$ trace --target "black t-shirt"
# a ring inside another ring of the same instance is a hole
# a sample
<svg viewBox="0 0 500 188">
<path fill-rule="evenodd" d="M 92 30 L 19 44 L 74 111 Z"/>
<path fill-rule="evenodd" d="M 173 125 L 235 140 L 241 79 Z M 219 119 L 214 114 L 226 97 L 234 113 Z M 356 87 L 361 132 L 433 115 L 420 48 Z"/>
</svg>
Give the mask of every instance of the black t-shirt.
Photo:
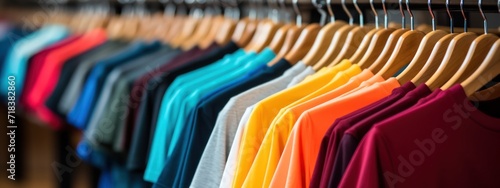
<svg viewBox="0 0 500 188">
<path fill-rule="evenodd" d="M 145 90 L 140 105 L 135 124 L 135 129 L 128 157 L 127 166 L 128 170 L 144 170 L 146 166 L 150 147 L 152 143 L 152 136 L 155 129 L 162 98 L 167 89 L 177 76 L 192 71 L 210 64 L 224 57 L 224 55 L 232 53 L 240 48 L 233 42 L 231 42 L 223 47 L 218 47 L 202 57 L 185 64 L 172 70 L 164 72 L 160 75 L 150 80 L 144 89 Z"/>
<path fill-rule="evenodd" d="M 118 50 L 124 47 L 127 43 L 123 41 L 109 41 L 105 43 L 83 53 L 70 59 L 63 65 L 60 77 L 60 79 L 58 80 L 55 88 L 48 99 L 45 103 L 46 106 L 58 115 L 63 116 L 61 112 L 58 109 L 58 105 L 61 98 L 64 92 L 70 81 L 71 76 L 75 73 L 77 68 L 79 64 L 94 58 L 103 56 L 110 53 Z"/>
</svg>

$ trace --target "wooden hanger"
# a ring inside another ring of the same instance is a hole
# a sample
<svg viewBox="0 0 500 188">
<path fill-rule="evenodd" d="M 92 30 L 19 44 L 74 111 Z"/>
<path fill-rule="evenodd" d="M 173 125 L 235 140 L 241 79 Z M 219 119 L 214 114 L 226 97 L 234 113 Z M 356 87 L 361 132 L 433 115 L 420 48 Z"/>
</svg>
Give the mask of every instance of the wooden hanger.
<svg viewBox="0 0 500 188">
<path fill-rule="evenodd" d="M 293 24 L 290 27 L 287 31 L 285 40 L 284 41 L 283 45 L 279 51 L 274 59 L 268 63 L 268 66 L 271 66 L 278 62 L 281 58 L 282 58 L 291 50 L 298 38 L 303 28 L 301 27 L 299 27 Z"/>
<path fill-rule="evenodd" d="M 183 21 L 188 18 L 186 17 L 181 15 L 177 15 L 171 18 L 171 24 L 172 22 L 170 29 L 165 34 L 165 41 L 167 41 L 171 44 L 173 40 L 181 35 L 182 35 L 182 30 L 184 27 L 185 22 Z"/>
<path fill-rule="evenodd" d="M 469 47 L 473 41 L 477 36 L 475 33 L 470 32 L 466 32 L 458 35 L 452 39 L 443 60 L 437 70 L 425 84 L 432 90 L 434 90 L 442 86 L 454 75 L 461 65 L 465 58 L 467 54 Z"/>
<path fill-rule="evenodd" d="M 256 20 L 253 20 L 249 18 L 244 18 L 239 21 L 238 22 L 235 28 L 235 30 L 232 36 L 232 39 L 238 46 L 243 47 L 247 45 L 251 40 L 253 36 L 256 31 L 257 25 L 258 24 Z"/>
<path fill-rule="evenodd" d="M 402 4 L 402 1 L 399 1 L 399 6 L 402 18 L 403 23 L 402 24 L 403 28 L 397 30 L 390 35 L 389 39 L 384 48 L 381 54 L 373 64 L 368 68 L 371 72 L 376 73 L 387 78 L 393 75 L 387 76 L 396 69 L 400 68 L 411 60 L 414 56 L 410 56 L 416 54 L 417 46 L 423 37 L 424 36 L 422 32 L 414 31 L 413 25 L 415 24 L 411 23 L 411 31 L 405 29 L 405 17 Z M 409 9 L 407 4 L 407 9 L 411 17 L 413 16 L 410 9 Z M 398 60 L 405 60 L 408 59 L 406 62 L 398 62 Z M 405 43 L 411 44 L 411 46 L 404 44 Z M 405 33 L 410 32 L 409 35 Z M 402 56 L 406 54 L 406 57 Z"/>
<path fill-rule="evenodd" d="M 269 45 L 269 48 L 273 50 L 274 52 L 278 53 L 281 49 L 285 41 L 288 29 L 290 29 L 292 25 L 290 24 L 284 24 L 277 30 L 272 40 Z"/>
<path fill-rule="evenodd" d="M 469 49 L 464 61 L 461 65 L 458 70 L 441 88 L 442 90 L 446 90 L 455 84 L 463 81 L 469 77 L 480 65 L 480 63 L 484 60 L 492 46 L 499 38 L 495 35 L 491 34 L 485 34 L 476 38 L 472 43 Z"/>
<path fill-rule="evenodd" d="M 396 77 L 400 84 L 403 84 L 409 81 L 416 76 L 426 63 L 438 41 L 445 36 L 446 36 L 447 32 L 440 30 L 436 30 L 431 32 L 430 32 L 424 36 L 420 44 L 416 53 L 411 61 L 408 66 L 403 72 Z"/>
<path fill-rule="evenodd" d="M 202 49 L 204 49 L 214 42 L 216 41 L 216 39 L 218 32 L 222 32 L 221 30 L 223 25 L 225 21 L 223 17 L 224 16 L 217 15 L 215 16 L 213 16 L 211 21 L 212 23 L 212 27 L 211 25 L 210 29 L 206 35 L 206 37 L 202 37 L 198 42 L 197 46 Z"/>
<path fill-rule="evenodd" d="M 376 59 L 376 60 L 372 62 L 368 61 L 362 62 L 359 65 L 363 68 L 368 65 L 369 65 L 368 69 L 370 69 L 373 73 L 377 73 L 384 65 L 389 59 L 397 44 L 400 37 L 409 30 L 405 29 L 398 29 L 391 33 L 390 33 L 389 37 L 384 45 L 376 47 L 377 48 L 383 48 L 380 54 Z"/>
<path fill-rule="evenodd" d="M 335 59 L 327 66 L 332 67 L 343 60 L 344 59 L 348 59 L 354 55 L 361 45 L 365 37 L 370 37 L 373 35 L 368 35 L 366 34 L 370 31 L 375 30 L 373 25 L 364 25 L 364 18 L 363 13 L 359 7 L 356 0 L 355 2 L 354 0 L 354 5 L 357 11 L 358 11 L 360 23 L 360 27 L 356 27 L 352 30 L 350 31 L 344 44 L 341 49 L 341 50 L 335 58 Z M 373 4 L 373 1 L 369 2 Z M 366 45 L 364 48 L 368 47 Z M 376 11 L 373 12 L 376 13 Z M 373 6 L 372 7 L 374 10 Z"/>
<path fill-rule="evenodd" d="M 236 27 L 236 23 L 234 20 L 227 18 L 222 17 L 223 20 L 221 24 L 220 29 L 217 30 L 217 33 L 215 37 L 215 42 L 220 45 L 224 45 L 231 41 L 231 36 L 232 36 L 234 32 Z M 201 48 L 204 49 L 210 45 L 202 42 L 200 45 Z"/>
<path fill-rule="evenodd" d="M 444 57 L 447 51 L 451 41 L 454 37 L 458 35 L 459 34 L 453 33 L 446 35 L 437 42 L 432 51 L 424 66 L 411 81 L 413 83 L 416 85 L 419 85 L 426 82 L 433 74 L 438 68 Z"/>
<path fill-rule="evenodd" d="M 344 59 L 348 59 L 354 55 L 361 45 L 365 36 L 369 37 L 371 36 L 367 35 L 368 32 L 374 29 L 370 27 L 357 27 L 355 28 L 349 32 L 346 40 L 338 55 L 336 57 L 328 66 L 332 67 L 333 66 L 340 62 Z"/>
<path fill-rule="evenodd" d="M 467 96 L 471 96 L 488 82 L 500 74 L 500 53 L 498 53 L 500 50 L 500 40 L 497 40 L 491 48 L 489 52 L 484 61 L 482 61 L 480 67 L 469 77 L 464 81 L 461 84 Z"/>
<path fill-rule="evenodd" d="M 408 64 L 413 58 L 418 50 L 418 46 L 424 36 L 424 32 L 413 30 L 404 33 L 399 39 L 390 57 L 383 67 L 382 67 L 380 71 L 377 71 L 377 75 L 379 75 L 386 79 L 391 77 L 399 70 L 404 66 Z"/>
<path fill-rule="evenodd" d="M 302 60 L 305 64 L 311 66 L 317 63 L 324 55 L 326 51 L 330 45 L 335 34 L 340 28 L 347 25 L 347 23 L 343 21 L 339 20 L 335 20 L 334 14 L 331 7 L 331 0 L 327 0 L 327 7 L 328 13 L 330 17 L 331 22 L 328 23 L 321 28 L 310 50 L 304 57 Z"/>
<path fill-rule="evenodd" d="M 344 25 L 336 32 L 335 33 L 332 40 L 327 49 L 320 60 L 314 64 L 313 69 L 317 71 L 318 70 L 326 66 L 332 62 L 335 57 L 334 55 L 338 54 L 341 50 L 348 36 L 350 31 L 356 27 L 358 26 L 350 25 Z"/>
<path fill-rule="evenodd" d="M 263 20 L 257 27 L 257 32 L 254 36 L 250 42 L 245 48 L 246 51 L 252 51 L 259 52 L 263 50 L 264 48 L 268 46 L 273 39 L 276 32 L 281 26 L 283 24 L 277 23 L 273 22 L 275 21 L 269 20 Z"/>
<path fill-rule="evenodd" d="M 466 79 L 481 65 L 480 62 L 483 62 L 489 50 L 495 42 L 500 38 L 495 35 L 488 33 L 487 20 L 482 10 L 481 4 L 481 0 L 479 0 L 478 4 L 479 6 L 480 12 L 483 19 L 484 34 L 476 38 L 472 43 L 469 49 L 464 61 L 458 70 L 451 78 L 451 79 L 442 86 L 441 89 L 445 90 L 457 83 L 460 83 Z M 499 2 L 499 12 L 500 10 L 500 0 Z"/>
<path fill-rule="evenodd" d="M 295 64 L 302 59 L 303 59 L 306 54 L 310 51 L 317 36 L 321 28 L 319 24 L 317 24 L 313 23 L 308 25 L 304 28 L 300 34 L 300 35 L 290 51 L 284 56 L 286 60 L 292 64 Z"/>
<path fill-rule="evenodd" d="M 193 34 L 188 38 L 180 44 L 181 50 L 182 48 L 185 52 L 186 51 L 194 47 L 204 38 L 208 38 L 207 31 L 210 31 L 214 23 L 212 22 L 213 18 L 214 17 L 210 16 L 207 15 L 202 18 L 201 18 L 197 27 Z"/>
<path fill-rule="evenodd" d="M 350 61 L 355 64 L 359 62 L 365 53 L 367 53 L 367 51 L 374 36 L 376 32 L 380 31 L 382 29 L 371 29 L 363 38 L 363 40 L 360 45 L 357 49 L 355 53 L 349 58 Z"/>
<path fill-rule="evenodd" d="M 195 18 L 191 16 L 190 16 L 185 19 L 184 18 L 184 23 L 181 32 L 178 37 L 174 38 L 171 42 L 172 46 L 175 47 L 179 47 L 187 40 L 191 37 L 198 26 L 200 22 L 200 20 L 199 18 Z"/>
</svg>

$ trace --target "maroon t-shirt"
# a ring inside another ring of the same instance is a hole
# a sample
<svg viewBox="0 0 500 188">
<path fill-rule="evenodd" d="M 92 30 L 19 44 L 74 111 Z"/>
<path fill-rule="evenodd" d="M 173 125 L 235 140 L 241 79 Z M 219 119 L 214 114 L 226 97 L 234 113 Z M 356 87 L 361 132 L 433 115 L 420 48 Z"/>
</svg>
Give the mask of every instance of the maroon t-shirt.
<svg viewBox="0 0 500 188">
<path fill-rule="evenodd" d="M 500 109 L 500 95 L 495 100 L 471 103 L 468 99 L 461 85 L 457 84 L 449 89 L 441 92 L 436 98 L 424 104 L 411 108 L 377 124 L 368 132 L 361 142 L 352 159 L 341 182 L 339 187 L 413 187 L 417 188 L 448 187 L 458 188 L 481 187 L 500 187 Z"/>
<path fill-rule="evenodd" d="M 370 115 L 366 116 L 358 121 L 354 124 L 344 126 L 340 126 L 338 134 L 343 134 L 342 139 L 337 141 L 336 145 L 338 149 L 338 151 L 335 156 L 329 156 L 328 159 L 332 167 L 328 177 L 330 187 L 337 187 L 356 149 L 360 141 L 366 133 L 370 130 L 373 125 L 399 113 L 413 106 L 421 99 L 431 94 L 431 90 L 424 83 L 398 100 L 379 110 L 370 112 Z"/>
<path fill-rule="evenodd" d="M 415 85 L 409 82 L 400 87 L 393 89 L 392 94 L 384 98 L 365 107 L 355 111 L 347 115 L 337 119 L 329 128 L 325 134 L 322 142 L 310 185 L 311 188 L 320 187 L 324 187 L 328 185 L 329 180 L 333 165 L 333 158 L 335 157 L 337 145 L 343 135 L 343 131 L 348 128 L 356 122 L 361 120 L 378 111 L 388 106 L 396 101 L 402 97 L 408 92 L 414 89 Z"/>
<path fill-rule="evenodd" d="M 127 117 L 125 133 L 126 138 L 122 140 L 126 143 L 122 143 L 125 148 L 129 147 L 132 134 L 138 111 L 142 97 L 145 91 L 146 85 L 149 81 L 162 73 L 176 68 L 199 57 L 200 57 L 216 48 L 218 46 L 216 43 L 212 43 L 208 48 L 204 49 L 197 47 L 192 48 L 192 49 L 178 55 L 167 63 L 157 69 L 151 71 L 147 73 L 140 78 L 136 80 L 132 88 L 131 93 L 129 99 Z"/>
</svg>

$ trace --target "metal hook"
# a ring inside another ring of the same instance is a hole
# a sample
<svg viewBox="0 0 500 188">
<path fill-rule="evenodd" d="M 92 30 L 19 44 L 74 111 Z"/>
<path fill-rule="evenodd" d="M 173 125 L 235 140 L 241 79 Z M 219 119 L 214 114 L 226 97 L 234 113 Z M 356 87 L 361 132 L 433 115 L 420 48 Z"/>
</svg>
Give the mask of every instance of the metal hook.
<svg viewBox="0 0 500 188">
<path fill-rule="evenodd" d="M 302 16 L 300 10 L 298 6 L 298 0 L 293 0 L 293 8 L 296 14 L 296 23 L 299 27 L 302 26 Z"/>
<path fill-rule="evenodd" d="M 354 3 L 355 8 L 357 11 L 359 15 L 359 20 L 361 28 L 362 27 L 364 27 L 364 17 L 363 13 L 359 7 L 359 6 L 357 2 L 357 0 L 353 0 L 353 5 Z"/>
<path fill-rule="evenodd" d="M 467 22 L 467 18 L 465 14 L 463 6 L 464 6 L 464 0 L 461 0 L 460 3 L 460 10 L 462 14 L 464 21 L 464 32 L 467 32 L 467 27 L 468 23 Z M 479 6 L 481 6 L 480 4 Z"/>
<path fill-rule="evenodd" d="M 436 29 L 436 27 L 435 16 L 431 6 L 432 2 L 432 0 L 428 0 L 428 9 L 430 13 L 432 20 L 431 19 L 432 30 L 435 31 Z"/>
<path fill-rule="evenodd" d="M 484 33 L 487 34 L 488 32 L 488 28 L 487 19 L 482 9 L 482 0 L 478 0 L 478 4 L 480 13 L 483 19 Z"/>
<path fill-rule="evenodd" d="M 279 3 L 280 11 L 280 15 L 282 18 L 282 19 L 285 23 L 289 23 L 289 14 L 287 10 L 286 11 L 286 7 L 285 0 L 279 0 L 278 3 Z"/>
<path fill-rule="evenodd" d="M 453 18 L 450 11 L 449 6 L 450 2 L 449 1 L 451 0 L 446 0 L 445 6 L 446 4 L 446 10 L 448 14 L 450 21 L 450 33 L 454 33 L 454 29 Z"/>
<path fill-rule="evenodd" d="M 413 30 L 414 30 L 414 24 L 415 26 L 414 21 L 414 17 L 410 7 L 410 0 L 406 0 L 406 4 L 407 10 L 410 16 L 410 29 Z"/>
<path fill-rule="evenodd" d="M 374 6 L 374 0 L 370 0 L 370 6 L 374 14 L 375 19 L 375 23 L 376 29 L 379 29 L 379 21 L 378 14 Z"/>
<path fill-rule="evenodd" d="M 386 7 L 386 0 L 382 0 L 382 4 L 384 15 L 384 28 L 387 29 L 388 27 L 388 15 Z"/>
<path fill-rule="evenodd" d="M 405 13 L 404 13 L 402 5 L 403 5 L 402 2 L 402 0 L 399 0 L 399 8 L 402 18 L 402 29 L 406 29 L 406 22 Z"/>
<path fill-rule="evenodd" d="M 353 25 L 353 17 L 349 11 L 346 5 L 346 4 L 345 0 L 341 0 L 341 4 L 343 9 L 346 13 L 349 18 L 349 25 Z"/>
<path fill-rule="evenodd" d="M 320 24 L 322 27 L 325 23 L 326 19 L 326 15 L 327 15 L 326 11 L 322 9 L 322 3 L 317 3 L 316 1 L 318 0 L 311 0 L 311 1 L 313 5 L 313 7 L 314 5 L 321 16 L 320 19 Z"/>
<path fill-rule="evenodd" d="M 327 9 L 330 16 L 330 22 L 334 22 L 335 20 L 335 16 L 331 6 L 331 0 L 327 0 Z"/>
</svg>

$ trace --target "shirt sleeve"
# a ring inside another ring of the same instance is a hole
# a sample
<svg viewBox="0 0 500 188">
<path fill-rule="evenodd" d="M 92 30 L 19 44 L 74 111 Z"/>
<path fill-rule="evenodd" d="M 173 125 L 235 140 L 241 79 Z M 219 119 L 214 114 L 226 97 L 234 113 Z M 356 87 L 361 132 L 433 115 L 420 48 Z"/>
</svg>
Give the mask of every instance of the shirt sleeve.
<svg viewBox="0 0 500 188">
<path fill-rule="evenodd" d="M 350 163 L 347 168 L 346 172 L 341 181 L 339 187 L 374 187 L 372 188 L 381 187 L 393 187 L 390 182 L 398 181 L 399 176 L 388 171 L 384 171 L 383 169 L 391 169 L 392 164 L 391 164 L 388 145 L 384 138 L 382 131 L 374 127 L 362 140 Z"/>
</svg>

